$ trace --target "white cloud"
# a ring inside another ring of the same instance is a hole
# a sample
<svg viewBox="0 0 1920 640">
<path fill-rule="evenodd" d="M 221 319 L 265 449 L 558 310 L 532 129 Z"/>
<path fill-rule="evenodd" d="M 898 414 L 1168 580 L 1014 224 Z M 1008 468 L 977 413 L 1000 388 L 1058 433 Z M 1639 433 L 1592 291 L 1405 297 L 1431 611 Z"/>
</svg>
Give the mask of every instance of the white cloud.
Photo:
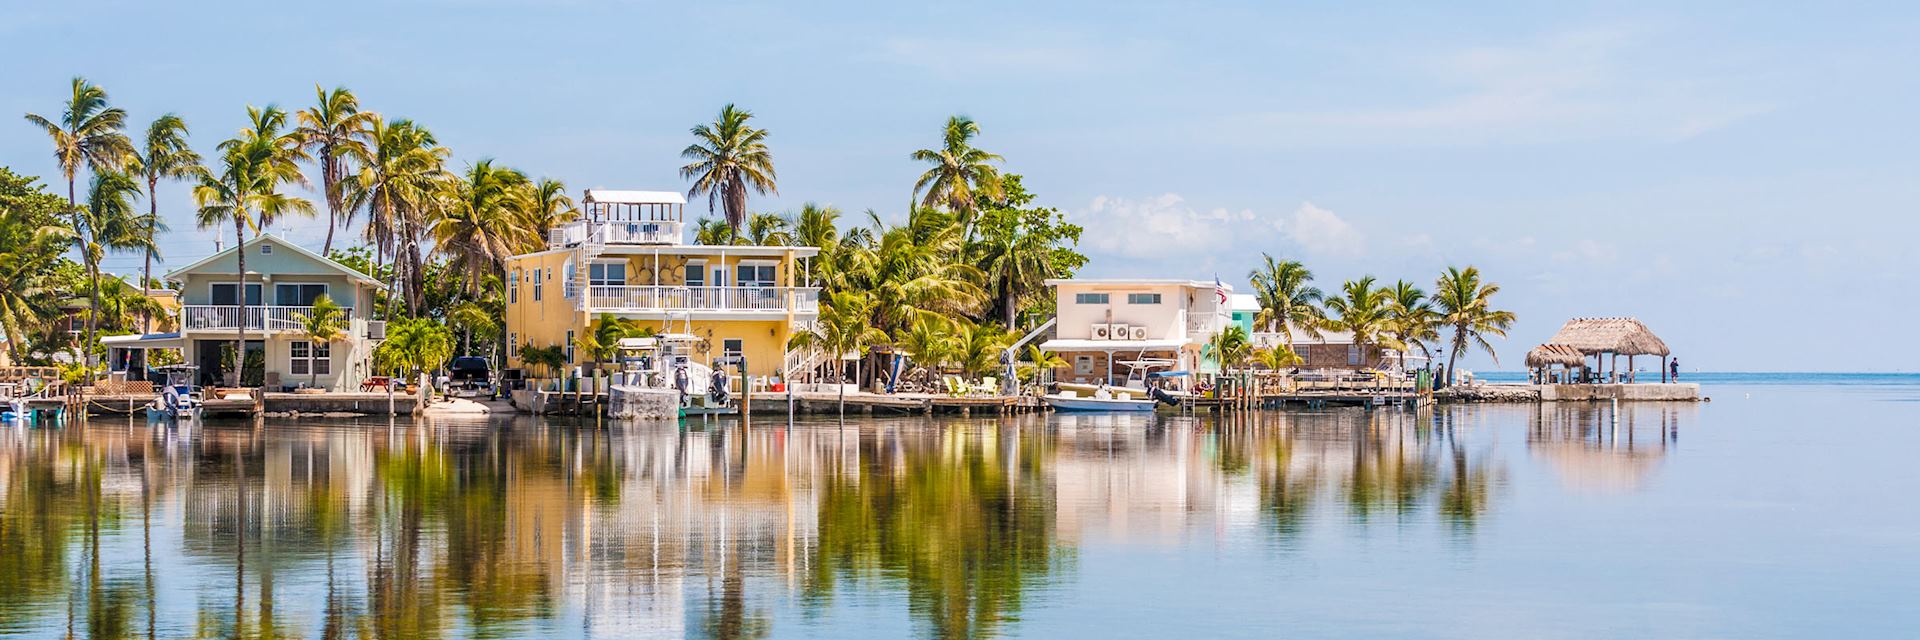
<svg viewBox="0 0 1920 640">
<path fill-rule="evenodd" d="M 1214 255 L 1224 250 L 1258 248 L 1280 238 L 1290 240 L 1308 253 L 1335 256 L 1356 256 L 1365 253 L 1365 235 L 1335 213 L 1306 201 L 1288 215 L 1261 215 L 1250 209 L 1233 210 L 1222 208 L 1203 210 L 1191 206 L 1181 194 L 1169 193 L 1141 200 L 1110 196 L 1098 196 L 1084 209 L 1068 214 L 1073 221 L 1085 227 L 1082 244 L 1097 252 L 1137 258 Z"/>
<path fill-rule="evenodd" d="M 1329 255 L 1357 256 L 1365 252 L 1365 237 L 1352 225 L 1332 212 L 1304 201 L 1292 214 L 1283 230 L 1286 234 L 1310 253 Z"/>
</svg>

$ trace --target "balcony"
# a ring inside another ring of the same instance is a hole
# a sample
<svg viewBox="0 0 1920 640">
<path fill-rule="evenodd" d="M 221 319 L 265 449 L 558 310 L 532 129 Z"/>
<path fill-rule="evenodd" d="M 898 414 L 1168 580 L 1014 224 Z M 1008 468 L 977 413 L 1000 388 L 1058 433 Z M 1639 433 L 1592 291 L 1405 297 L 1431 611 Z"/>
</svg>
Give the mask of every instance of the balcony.
<svg viewBox="0 0 1920 640">
<path fill-rule="evenodd" d="M 819 288 L 810 287 L 767 287 L 745 286 L 706 287 L 638 286 L 591 286 L 586 302 L 589 310 L 595 312 L 665 312 L 672 311 L 783 314 L 787 312 L 809 314 L 818 312 Z"/>
<path fill-rule="evenodd" d="M 304 318 L 311 314 L 313 306 L 267 306 L 255 305 L 244 308 L 245 328 L 250 330 L 267 331 L 299 331 Z M 188 305 L 181 308 L 181 321 L 183 330 L 239 330 L 242 320 L 242 307 L 223 305 Z M 343 318 L 353 318 L 353 310 L 349 307 L 343 307 Z"/>
<path fill-rule="evenodd" d="M 618 245 L 677 244 L 682 240 L 683 223 L 669 220 L 595 222 L 583 220 L 576 220 L 550 229 L 548 238 L 549 248 L 555 249 L 583 245 Z"/>
</svg>

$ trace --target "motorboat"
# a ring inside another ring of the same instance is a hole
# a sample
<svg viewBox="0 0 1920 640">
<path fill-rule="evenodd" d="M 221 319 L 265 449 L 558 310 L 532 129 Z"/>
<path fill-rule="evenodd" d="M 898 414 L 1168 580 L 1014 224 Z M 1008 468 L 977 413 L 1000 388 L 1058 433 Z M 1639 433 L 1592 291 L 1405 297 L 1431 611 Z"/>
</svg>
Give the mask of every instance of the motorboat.
<svg viewBox="0 0 1920 640">
<path fill-rule="evenodd" d="M 1072 389 L 1065 389 L 1042 397 L 1042 401 L 1057 411 L 1086 412 L 1152 412 L 1159 402 L 1150 398 L 1142 391 L 1138 395 L 1121 390 L 1117 392 L 1113 387 L 1103 387 L 1095 390 L 1092 394 L 1084 396 Z"/>
<path fill-rule="evenodd" d="M 619 343 L 621 370 L 615 374 L 614 385 L 661 389 L 677 389 L 680 393 L 680 415 L 727 415 L 739 413 L 739 403 L 731 392 L 731 381 L 724 369 L 706 366 L 693 359 L 701 338 L 693 334 L 671 333 L 648 337 L 623 338 Z"/>
<path fill-rule="evenodd" d="M 199 418 L 203 407 L 201 391 L 195 383 L 198 370 L 197 366 L 181 364 L 160 367 L 154 370 L 165 376 L 165 381 L 154 401 L 148 405 L 146 410 L 149 418 L 170 420 Z"/>
</svg>

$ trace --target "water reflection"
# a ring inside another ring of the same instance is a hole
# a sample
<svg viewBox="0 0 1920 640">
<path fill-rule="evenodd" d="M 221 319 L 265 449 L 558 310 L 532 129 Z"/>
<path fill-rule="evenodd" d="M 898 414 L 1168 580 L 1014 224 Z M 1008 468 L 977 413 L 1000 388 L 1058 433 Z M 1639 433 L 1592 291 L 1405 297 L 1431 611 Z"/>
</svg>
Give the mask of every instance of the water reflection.
<svg viewBox="0 0 1920 640">
<path fill-rule="evenodd" d="M 1063 415 L 991 419 L 883 419 L 742 425 L 734 422 L 592 426 L 526 420 L 460 424 L 216 424 L 188 433 L 114 421 L 56 430 L 7 429 L 0 452 L 0 633 L 36 631 L 44 635 L 256 637 L 443 637 L 539 635 L 763 637 L 786 625 L 863 630 L 860 617 L 905 619 L 903 628 L 925 637 L 993 637 L 1016 630 L 1024 614 L 1048 605 L 1047 592 L 1078 579 L 1081 550 L 1094 546 L 1255 545 L 1285 553 L 1304 549 L 1317 528 L 1434 527 L 1468 540 L 1501 499 L 1506 467 L 1493 434 L 1471 413 L 1354 410 L 1215 418 Z M 1571 478 L 1637 477 L 1670 441 L 1667 415 L 1655 437 L 1626 426 L 1626 446 L 1599 434 L 1614 418 L 1571 410 L 1534 415 L 1525 444 Z"/>
</svg>

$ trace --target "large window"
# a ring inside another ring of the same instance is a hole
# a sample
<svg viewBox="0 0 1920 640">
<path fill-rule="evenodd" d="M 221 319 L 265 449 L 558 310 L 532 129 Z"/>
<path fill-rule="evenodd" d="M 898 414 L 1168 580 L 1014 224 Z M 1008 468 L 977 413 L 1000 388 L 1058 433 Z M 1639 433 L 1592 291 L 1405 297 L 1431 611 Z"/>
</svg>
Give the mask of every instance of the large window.
<svg viewBox="0 0 1920 640">
<path fill-rule="evenodd" d="M 1075 304 L 1103 305 L 1109 303 L 1109 294 L 1105 293 L 1076 293 L 1075 298 Z"/>
<path fill-rule="evenodd" d="M 758 287 L 771 287 L 776 285 L 776 264 L 747 264 L 743 263 L 736 266 L 736 284 L 741 286 Z"/>
<path fill-rule="evenodd" d="M 508 303 L 517 305 L 521 270 L 517 268 L 509 272 L 507 290 L 508 288 Z"/>
<path fill-rule="evenodd" d="M 571 299 L 574 295 L 574 288 L 576 285 L 577 277 L 576 264 L 570 259 L 563 262 L 563 298 Z"/>
<path fill-rule="evenodd" d="M 575 355 L 575 332 L 571 330 L 566 332 L 565 353 L 565 359 L 568 364 L 573 364 Z"/>
<path fill-rule="evenodd" d="M 684 285 L 691 288 L 706 287 L 705 262 L 691 262 L 684 267 Z"/>
<path fill-rule="evenodd" d="M 283 306 L 312 306 L 319 297 L 328 294 L 328 285 L 319 283 L 275 283 L 275 304 Z"/>
<path fill-rule="evenodd" d="M 510 358 L 516 358 L 519 354 L 519 348 L 517 332 L 510 332 L 507 337 L 507 356 Z"/>
<path fill-rule="evenodd" d="M 1157 293 L 1130 293 L 1128 296 L 1128 304 L 1137 305 L 1158 305 L 1162 302 L 1161 294 Z"/>
<path fill-rule="evenodd" d="M 543 299 L 543 269 L 536 268 L 532 272 L 531 278 L 532 292 L 532 301 L 538 302 Z"/>
<path fill-rule="evenodd" d="M 291 375 L 327 375 L 331 374 L 330 359 L 331 343 L 312 343 L 304 341 L 290 342 L 291 363 L 289 371 Z"/>
<path fill-rule="evenodd" d="M 596 287 L 605 286 L 625 286 L 627 282 L 627 265 L 624 261 L 614 263 L 595 263 L 590 265 L 589 270 L 590 286 Z"/>
<path fill-rule="evenodd" d="M 210 287 L 210 294 L 211 304 L 223 306 L 235 306 L 241 304 L 237 294 L 238 288 L 238 283 L 212 283 Z M 261 305 L 262 285 L 255 283 L 246 283 L 246 305 Z"/>
</svg>

